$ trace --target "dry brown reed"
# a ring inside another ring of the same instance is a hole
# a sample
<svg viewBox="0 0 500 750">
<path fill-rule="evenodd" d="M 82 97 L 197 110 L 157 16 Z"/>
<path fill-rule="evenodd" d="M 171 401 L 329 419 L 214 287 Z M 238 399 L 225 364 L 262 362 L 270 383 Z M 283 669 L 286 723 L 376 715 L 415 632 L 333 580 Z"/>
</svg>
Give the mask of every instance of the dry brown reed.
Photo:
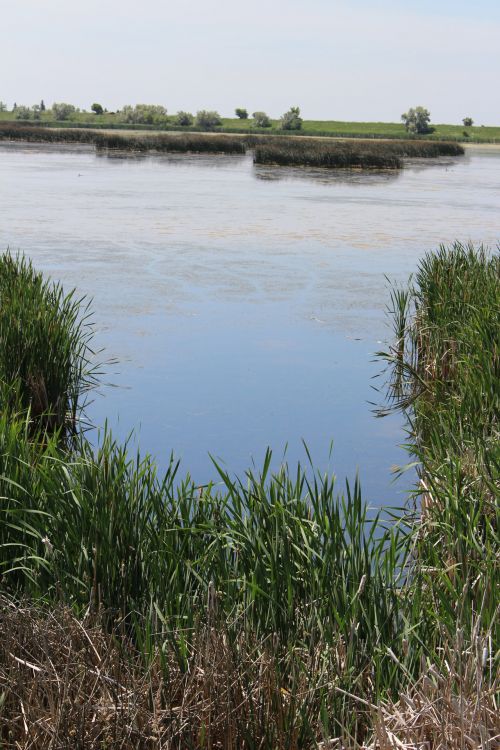
<svg viewBox="0 0 500 750">
<path fill-rule="evenodd" d="M 149 749 L 170 748 L 224 748 L 228 750 L 247 748 L 287 748 L 297 750 L 301 747 L 301 727 L 312 693 L 305 671 L 300 681 L 300 703 L 290 695 L 279 675 L 272 652 L 272 644 L 256 644 L 244 636 L 232 643 L 223 628 L 208 624 L 190 642 L 187 659 L 179 659 L 172 647 L 156 652 L 147 666 L 143 657 L 118 629 L 113 633 L 106 632 L 95 616 L 79 620 L 64 606 L 50 611 L 31 606 L 16 606 L 7 600 L 1 601 L 0 681 L 3 697 L 0 705 L 0 747 L 27 750 L 74 747 L 89 749 L 106 748 Z"/>
<path fill-rule="evenodd" d="M 446 671 L 427 664 L 418 680 L 396 700 L 374 705 L 345 692 L 372 727 L 363 744 L 345 736 L 327 737 L 322 722 L 314 719 L 316 696 L 321 686 L 314 678 L 321 654 L 311 653 L 292 694 L 277 665 L 272 642 L 254 643 L 246 634 L 234 640 L 209 615 L 207 624 L 191 639 L 182 658 L 169 643 L 151 655 L 148 664 L 119 628 L 107 633 L 94 612 L 79 619 L 65 606 L 51 610 L 0 600 L 0 686 L 0 744 L 6 750 L 45 750 L 56 748 L 113 748 L 146 750 L 202 748 L 232 750 L 303 750 L 310 748 L 334 750 L 497 750 L 500 746 L 500 716 L 495 696 L 499 687 L 498 675 L 492 675 L 491 639 L 477 636 L 472 646 L 457 641 L 445 656 Z M 329 690 L 343 693 L 334 675 L 327 676 Z"/>
<path fill-rule="evenodd" d="M 477 638 L 476 643 L 466 650 L 458 643 L 446 655 L 447 671 L 439 671 L 432 665 L 427 668 L 416 683 L 394 703 L 384 703 L 374 717 L 374 739 L 369 750 L 497 750 L 500 746 L 500 708 L 497 703 L 499 686 L 498 672 L 490 685 L 485 678 L 485 665 L 491 657 L 491 640 Z"/>
</svg>

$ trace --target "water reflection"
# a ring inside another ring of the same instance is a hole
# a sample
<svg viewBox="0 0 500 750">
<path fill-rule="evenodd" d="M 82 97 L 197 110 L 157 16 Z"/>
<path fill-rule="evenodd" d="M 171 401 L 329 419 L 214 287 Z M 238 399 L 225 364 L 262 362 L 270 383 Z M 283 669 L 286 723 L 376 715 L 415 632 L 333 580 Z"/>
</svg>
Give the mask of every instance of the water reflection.
<svg viewBox="0 0 500 750">
<path fill-rule="evenodd" d="M 351 185 L 361 184 L 366 185 L 380 185 L 395 181 L 400 177 L 401 170 L 386 170 L 336 169 L 301 167 L 285 167 L 254 164 L 254 177 L 259 180 L 267 181 L 300 180 L 311 181 L 321 185 L 332 185 L 340 183 L 345 183 Z"/>
</svg>

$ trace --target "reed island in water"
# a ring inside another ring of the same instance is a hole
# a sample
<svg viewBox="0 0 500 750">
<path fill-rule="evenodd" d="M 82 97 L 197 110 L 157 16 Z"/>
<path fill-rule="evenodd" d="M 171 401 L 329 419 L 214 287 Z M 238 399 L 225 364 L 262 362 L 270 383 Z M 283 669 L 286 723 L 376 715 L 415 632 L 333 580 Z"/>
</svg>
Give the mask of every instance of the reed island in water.
<svg viewBox="0 0 500 750">
<path fill-rule="evenodd" d="M 435 158 L 441 156 L 460 156 L 464 154 L 464 148 L 456 142 L 402 139 L 394 140 L 368 140 L 320 138 L 316 137 L 264 135 L 229 135 L 218 133 L 133 133 L 101 132 L 97 130 L 77 128 L 52 128 L 4 123 L 0 123 L 0 139 L 7 140 L 47 143 L 69 144 L 80 143 L 93 145 L 97 150 L 115 150 L 127 152 L 244 154 L 248 149 L 254 149 L 254 163 L 259 164 L 331 168 L 396 169 L 403 168 L 403 158 Z"/>
</svg>

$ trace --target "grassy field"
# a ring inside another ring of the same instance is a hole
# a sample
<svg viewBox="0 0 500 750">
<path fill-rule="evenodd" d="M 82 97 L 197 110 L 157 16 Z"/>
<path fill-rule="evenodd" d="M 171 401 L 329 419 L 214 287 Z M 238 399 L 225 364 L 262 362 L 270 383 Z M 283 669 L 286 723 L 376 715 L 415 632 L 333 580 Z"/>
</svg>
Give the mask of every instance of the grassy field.
<svg viewBox="0 0 500 750">
<path fill-rule="evenodd" d="M 302 135 L 333 137 L 390 138 L 405 138 L 407 134 L 402 123 L 355 122 L 303 120 Z M 193 126 L 185 128 L 175 126 L 175 116 L 167 116 L 161 125 L 131 125 L 122 121 L 119 114 L 107 114 L 97 115 L 86 112 L 75 113 L 68 121 L 54 122 L 52 113 L 47 111 L 41 114 L 41 123 L 52 126 L 65 127 L 69 126 L 156 130 L 170 129 L 192 131 L 197 129 Z M 425 139 L 452 140 L 492 143 L 500 143 L 500 126 L 474 126 L 466 128 L 461 124 L 437 124 L 432 134 L 420 137 Z M 252 121 L 235 118 L 222 118 L 222 125 L 215 130 L 238 133 L 255 132 L 284 134 L 279 128 L 279 120 L 271 120 L 272 127 L 256 131 L 252 126 Z M 0 112 L 0 122 L 15 121 L 12 112 Z"/>
<path fill-rule="evenodd" d="M 11 329 L 20 346 L 2 348 L 0 435 L 0 685 L 0 738 L 3 748 L 63 748 L 69 736 L 77 748 L 166 748 L 242 750 L 347 750 L 434 747 L 495 749 L 499 727 L 498 522 L 499 434 L 499 258 L 479 249 L 457 245 L 425 256 L 409 286 L 393 289 L 391 304 L 395 340 L 382 357 L 388 365 L 389 408 L 402 408 L 408 415 L 412 452 L 419 465 L 421 504 L 375 512 L 364 504 L 358 483 L 342 488 L 310 467 L 287 467 L 271 475 L 269 453 L 261 467 L 236 480 L 215 464 L 219 483 L 200 487 L 192 478 L 180 478 L 174 460 L 162 476 L 151 457 L 133 456 L 106 431 L 96 448 L 79 431 L 68 444 L 63 426 L 40 418 L 29 383 L 54 383 L 47 411 L 61 402 L 82 405 L 91 342 L 85 306 L 77 312 L 58 286 L 42 280 L 22 258 L 0 257 L 0 335 Z M 53 379 L 54 364 L 67 362 L 67 344 L 71 341 L 73 378 Z M 6 291 L 16 274 L 25 304 L 19 307 Z M 54 320 L 61 320 L 62 335 L 53 337 Z"/>
</svg>

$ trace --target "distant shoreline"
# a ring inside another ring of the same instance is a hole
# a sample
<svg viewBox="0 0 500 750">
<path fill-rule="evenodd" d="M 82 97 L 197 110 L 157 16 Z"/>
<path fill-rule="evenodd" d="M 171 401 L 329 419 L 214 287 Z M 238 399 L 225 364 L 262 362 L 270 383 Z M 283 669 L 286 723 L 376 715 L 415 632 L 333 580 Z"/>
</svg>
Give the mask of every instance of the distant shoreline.
<svg viewBox="0 0 500 750">
<path fill-rule="evenodd" d="M 301 129 L 288 131 L 280 130 L 280 120 L 271 120 L 271 126 L 267 128 L 255 128 L 251 119 L 243 120 L 236 118 L 222 118 L 222 124 L 210 132 L 223 133 L 234 136 L 252 135 L 297 136 L 303 137 L 382 140 L 405 139 L 411 136 L 417 140 L 433 141 L 437 140 L 456 141 L 465 144 L 475 143 L 500 145 L 500 126 L 473 126 L 466 128 L 462 125 L 442 124 L 433 125 L 434 131 L 426 135 L 410 136 L 402 123 L 356 122 L 304 120 Z M 163 122 L 151 124 L 136 124 L 128 123 L 121 119 L 119 114 L 106 113 L 101 115 L 93 115 L 87 112 L 80 112 L 63 121 L 55 121 L 49 112 L 44 113 L 39 120 L 19 120 L 14 118 L 11 112 L 0 112 L 0 125 L 11 125 L 71 129 L 77 128 L 130 133 L 146 132 L 151 133 L 177 132 L 182 133 L 209 132 L 193 125 L 184 127 L 176 124 L 174 116 L 166 116 Z"/>
</svg>

